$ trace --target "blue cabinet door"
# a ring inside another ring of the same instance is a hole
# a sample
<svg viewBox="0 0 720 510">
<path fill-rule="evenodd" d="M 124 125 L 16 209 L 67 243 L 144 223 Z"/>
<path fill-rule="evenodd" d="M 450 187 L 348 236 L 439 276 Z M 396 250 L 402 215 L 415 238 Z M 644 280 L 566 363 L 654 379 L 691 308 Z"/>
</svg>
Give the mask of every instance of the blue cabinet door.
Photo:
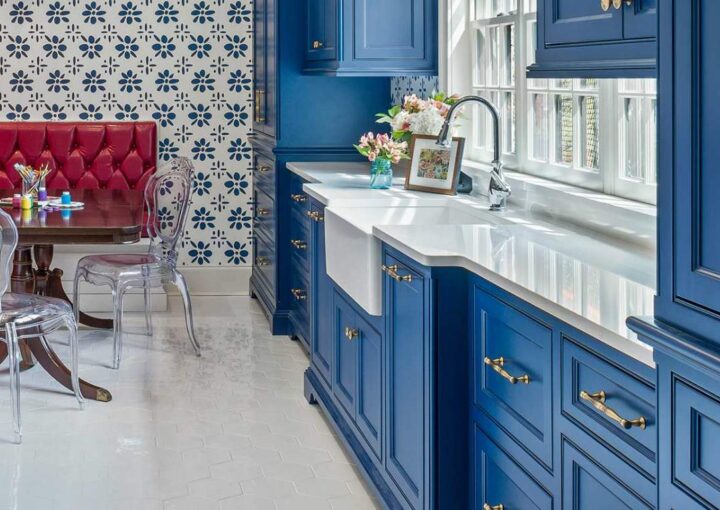
<svg viewBox="0 0 720 510">
<path fill-rule="evenodd" d="M 312 322 L 311 343 L 312 362 L 329 387 L 331 383 L 331 364 L 333 352 L 333 315 L 326 312 L 333 308 L 333 296 L 332 283 L 326 273 L 325 235 L 324 222 L 311 222 L 311 268 Z M 311 210 L 322 214 L 323 208 L 314 203 L 311 206 Z"/>
<path fill-rule="evenodd" d="M 253 126 L 255 130 L 274 138 L 276 121 L 275 104 L 275 79 L 276 69 L 275 46 L 275 0 L 255 0 L 254 5 L 254 39 L 253 43 L 254 69 L 254 109 Z"/>
<path fill-rule="evenodd" d="M 614 41 L 623 39 L 623 11 L 612 7 L 606 11 L 602 10 L 599 1 L 589 0 L 540 0 L 544 2 L 545 42 L 549 45 L 580 43 L 584 44 L 599 41 Z"/>
<path fill-rule="evenodd" d="M 386 0 L 356 0 L 348 3 L 353 9 L 347 14 L 353 16 L 354 50 L 354 58 L 358 60 L 422 60 L 429 48 L 427 46 L 434 38 L 432 33 L 426 33 L 426 17 L 435 13 L 426 13 L 429 3 L 425 0 L 394 0 L 390 3 Z"/>
<path fill-rule="evenodd" d="M 386 343 L 387 384 L 386 451 L 385 455 L 386 469 L 413 509 L 423 508 L 428 472 L 424 467 L 429 466 L 429 412 L 430 399 L 428 378 L 431 371 L 429 360 L 430 317 L 426 307 L 427 282 L 418 274 L 413 272 L 391 257 L 386 257 L 384 263 L 389 266 L 397 266 L 396 272 L 402 276 L 410 276 L 412 281 L 398 281 L 386 275 L 384 280 L 386 329 Z"/>
<path fill-rule="evenodd" d="M 336 290 L 333 295 L 334 307 L 334 355 L 332 391 L 339 402 L 351 418 L 355 419 L 357 376 L 357 346 L 356 337 L 351 336 L 350 331 L 357 331 L 355 313 L 350 306 Z"/>
<path fill-rule="evenodd" d="M 382 372 L 382 336 L 369 325 L 358 317 L 357 323 L 358 372 L 357 409 L 356 424 L 376 455 L 380 460 L 381 452 L 382 400 L 383 377 Z"/>
<path fill-rule="evenodd" d="M 627 39 L 654 38 L 657 33 L 657 8 L 658 0 L 635 0 L 629 5 L 624 5 L 624 37 Z"/>
<path fill-rule="evenodd" d="M 307 4 L 307 37 L 306 60 L 332 60 L 337 58 L 337 37 L 338 23 L 337 14 L 338 0 L 306 0 Z"/>
</svg>

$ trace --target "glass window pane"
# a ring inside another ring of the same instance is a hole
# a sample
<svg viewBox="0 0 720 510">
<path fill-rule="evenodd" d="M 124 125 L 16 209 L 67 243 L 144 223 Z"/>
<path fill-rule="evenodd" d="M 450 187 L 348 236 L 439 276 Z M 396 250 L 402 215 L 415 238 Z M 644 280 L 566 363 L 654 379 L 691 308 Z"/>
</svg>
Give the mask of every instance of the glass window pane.
<svg viewBox="0 0 720 510">
<path fill-rule="evenodd" d="M 530 96 L 530 155 L 531 159 L 542 161 L 547 161 L 548 155 L 548 115 L 547 94 L 533 93 Z"/>
<path fill-rule="evenodd" d="M 502 83 L 503 86 L 514 86 L 515 74 L 515 49 L 514 28 L 514 24 L 511 24 L 502 26 L 502 46 L 503 50 L 502 57 L 503 70 Z"/>
<path fill-rule="evenodd" d="M 537 10 L 537 0 L 526 0 L 525 7 L 525 12 L 528 13 L 536 12 Z"/>
<path fill-rule="evenodd" d="M 646 138 L 646 151 L 647 157 L 646 174 L 646 183 L 652 185 L 657 184 L 657 176 L 656 178 L 657 168 L 657 100 L 653 98 L 647 101 L 648 109 L 646 113 L 647 117 Z"/>
<path fill-rule="evenodd" d="M 502 136 L 503 144 L 503 152 L 510 154 L 514 154 L 516 150 L 515 128 L 516 124 L 515 93 L 511 92 L 503 92 L 503 112 L 502 116 L 503 130 Z"/>
<path fill-rule="evenodd" d="M 499 63 L 500 65 L 498 47 L 499 43 L 498 39 L 500 34 L 499 27 L 489 27 L 487 39 L 488 46 L 486 54 L 487 56 L 486 64 L 487 68 L 486 81 L 489 85 L 497 85 L 498 81 Z"/>
<path fill-rule="evenodd" d="M 618 88 L 621 93 L 642 93 L 644 88 L 644 80 L 640 79 L 621 79 L 618 84 Z"/>
<path fill-rule="evenodd" d="M 597 170 L 599 167 L 599 122 L 600 114 L 598 97 L 594 96 L 580 96 L 581 143 L 582 148 L 581 157 L 581 166 L 585 168 Z"/>
<path fill-rule="evenodd" d="M 478 29 L 474 31 L 476 50 L 476 54 L 475 56 L 476 60 L 473 71 L 473 77 L 475 86 L 480 87 L 484 86 L 485 82 L 485 75 L 487 66 L 485 63 L 487 59 L 486 51 L 488 51 L 488 46 L 485 31 Z"/>
<path fill-rule="evenodd" d="M 550 83 L 550 87 L 554 89 L 558 89 L 569 90 L 572 88 L 572 79 L 558 79 L 556 80 L 551 80 Z"/>
<path fill-rule="evenodd" d="M 578 79 L 577 82 L 577 88 L 583 90 L 592 90 L 594 91 L 598 89 L 599 85 L 599 79 Z"/>
<path fill-rule="evenodd" d="M 573 138 L 574 128 L 573 99 L 571 95 L 554 95 L 554 137 L 554 155 L 556 163 L 571 165 L 573 162 Z"/>
<path fill-rule="evenodd" d="M 635 180 L 644 180 L 644 169 L 642 163 L 642 157 L 640 113 L 640 99 L 636 98 L 626 97 L 622 99 L 622 127 L 621 132 L 622 138 L 621 143 L 623 147 L 622 160 L 621 177 L 626 179 Z"/>
</svg>

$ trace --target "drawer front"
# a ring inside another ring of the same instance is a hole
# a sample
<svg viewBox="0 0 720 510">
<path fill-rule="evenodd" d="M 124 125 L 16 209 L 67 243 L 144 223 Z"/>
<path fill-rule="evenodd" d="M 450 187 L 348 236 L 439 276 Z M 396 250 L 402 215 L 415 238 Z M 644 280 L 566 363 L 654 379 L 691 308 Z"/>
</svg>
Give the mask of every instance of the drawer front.
<svg viewBox="0 0 720 510">
<path fill-rule="evenodd" d="M 254 174 L 253 172 L 255 186 L 271 196 L 274 196 L 275 190 L 275 176 L 276 172 L 274 160 L 256 152 L 255 161 Z"/>
<path fill-rule="evenodd" d="M 680 487 L 694 498 L 706 502 L 711 509 L 720 506 L 720 396 L 709 392 L 706 388 L 696 385 L 673 374 L 672 386 L 673 401 L 672 408 L 672 453 L 673 485 Z"/>
<path fill-rule="evenodd" d="M 309 255 L 310 241 L 309 220 L 306 215 L 302 215 L 294 209 L 291 215 L 291 219 L 289 249 L 292 253 L 292 257 L 297 264 L 299 270 L 303 271 L 306 275 L 309 273 Z"/>
<path fill-rule="evenodd" d="M 295 174 L 291 174 L 289 199 L 293 207 L 304 216 L 306 211 L 310 209 L 310 200 L 307 194 L 303 190 L 304 180 Z"/>
<path fill-rule="evenodd" d="M 333 393 L 353 421 L 355 420 L 355 410 L 357 387 L 357 343 L 348 337 L 347 331 L 356 327 L 355 313 L 347 302 L 335 291 L 333 296 L 334 324 L 334 342 L 335 346 L 334 353 L 333 380 L 332 387 Z"/>
<path fill-rule="evenodd" d="M 580 450 L 574 445 L 568 441 L 563 441 L 562 448 L 562 510 L 649 510 L 654 509 L 652 505 L 630 490 L 624 471 L 612 472 L 607 470 L 604 462 L 599 462 Z M 627 466 L 627 470 L 633 469 Z"/>
<path fill-rule="evenodd" d="M 474 352 L 474 404 L 483 409 L 498 425 L 512 436 L 542 463 L 552 469 L 552 415 L 553 405 L 552 382 L 552 331 L 549 327 L 522 311 L 494 297 L 478 287 L 473 287 L 474 308 L 473 346 Z"/>
<path fill-rule="evenodd" d="M 307 275 L 304 268 L 298 267 L 297 262 L 291 263 L 290 290 L 289 302 L 293 304 L 291 306 L 292 311 L 304 321 L 307 331 L 309 324 L 309 313 L 310 291 Z"/>
<path fill-rule="evenodd" d="M 256 234 L 262 236 L 266 242 L 274 245 L 275 241 L 275 211 L 274 202 L 272 198 L 260 190 L 255 190 L 254 226 Z"/>
<path fill-rule="evenodd" d="M 259 275 L 265 285 L 271 292 L 273 298 L 275 295 L 275 282 L 276 260 L 274 251 L 263 241 L 255 236 L 254 249 L 254 270 L 255 274 Z"/>
<path fill-rule="evenodd" d="M 481 510 L 492 508 L 503 508 L 509 510 L 553 510 L 553 501 L 551 495 L 540 486 L 517 464 L 490 440 L 476 424 L 474 430 L 474 460 L 473 464 L 474 494 L 474 510 Z"/>
<path fill-rule="evenodd" d="M 564 337 L 562 344 L 562 413 L 602 443 L 610 447 L 618 454 L 654 478 L 655 474 L 657 440 L 656 395 L 654 387 L 616 364 L 591 352 L 568 337 Z M 621 424 L 618 419 L 628 420 Z"/>
</svg>

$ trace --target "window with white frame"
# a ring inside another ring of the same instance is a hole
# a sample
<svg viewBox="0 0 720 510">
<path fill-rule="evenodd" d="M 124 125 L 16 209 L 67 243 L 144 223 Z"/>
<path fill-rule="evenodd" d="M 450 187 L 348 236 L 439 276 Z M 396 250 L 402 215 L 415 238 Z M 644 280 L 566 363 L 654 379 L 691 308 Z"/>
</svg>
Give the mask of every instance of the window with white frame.
<svg viewBox="0 0 720 510">
<path fill-rule="evenodd" d="M 472 48 L 459 49 L 461 44 L 451 41 L 450 66 L 467 66 L 470 59 L 472 72 L 448 73 L 448 90 L 481 95 L 492 102 L 500 111 L 502 160 L 504 167 L 611 194 L 649 203 L 656 201 L 656 80 L 528 79 L 524 71 L 533 60 L 535 50 L 536 0 L 466 0 L 469 18 L 467 43 Z M 480 106 L 471 111 L 467 111 L 459 131 L 471 142 L 466 144 L 466 158 L 478 162 L 491 162 L 491 118 Z"/>
</svg>

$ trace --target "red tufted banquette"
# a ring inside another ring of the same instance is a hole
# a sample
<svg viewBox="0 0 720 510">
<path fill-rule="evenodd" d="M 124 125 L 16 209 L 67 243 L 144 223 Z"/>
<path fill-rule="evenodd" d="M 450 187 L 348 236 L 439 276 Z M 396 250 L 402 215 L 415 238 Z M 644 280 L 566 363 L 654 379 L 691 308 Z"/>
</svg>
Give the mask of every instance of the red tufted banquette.
<svg viewBox="0 0 720 510">
<path fill-rule="evenodd" d="M 147 180 L 156 170 L 157 163 L 156 144 L 156 126 L 154 122 L 80 122 L 0 122 L 0 189 L 11 189 L 20 187 L 20 177 L 14 169 L 15 163 L 28 164 L 36 168 L 48 163 L 51 171 L 46 182 L 48 188 L 61 189 L 99 188 L 116 189 L 143 189 Z"/>
</svg>

